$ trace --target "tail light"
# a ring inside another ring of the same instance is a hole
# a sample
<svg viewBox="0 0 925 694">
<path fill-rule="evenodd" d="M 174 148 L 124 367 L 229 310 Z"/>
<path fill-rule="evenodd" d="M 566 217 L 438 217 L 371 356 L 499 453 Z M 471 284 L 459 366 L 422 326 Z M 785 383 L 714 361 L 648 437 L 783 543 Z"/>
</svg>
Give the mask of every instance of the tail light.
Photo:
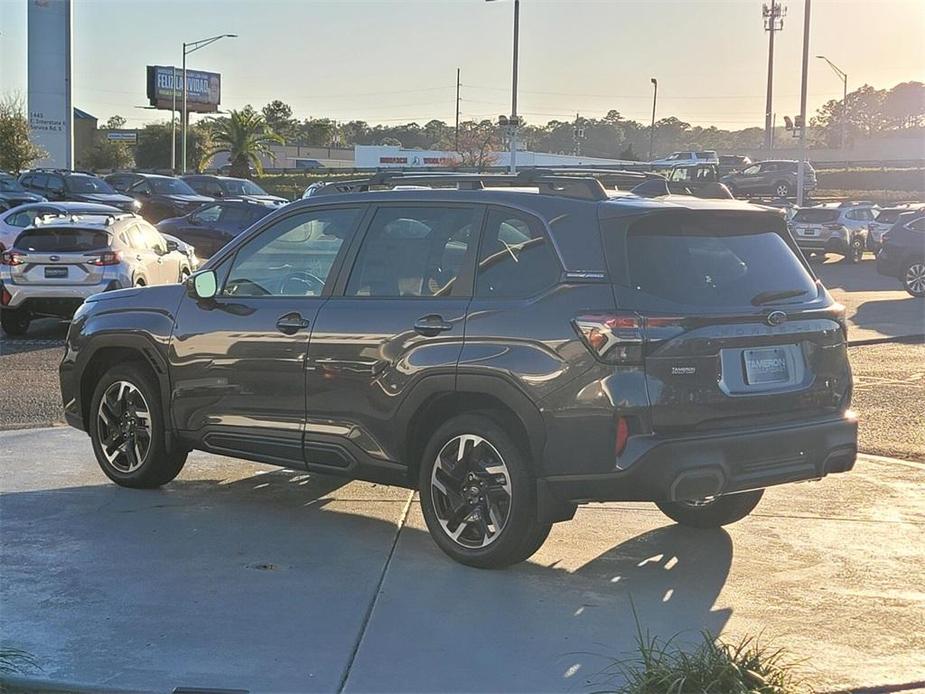
<svg viewBox="0 0 925 694">
<path fill-rule="evenodd" d="M 626 446 L 630 433 L 630 429 L 626 417 L 622 416 L 618 418 L 616 431 L 615 452 L 619 457 L 623 452 Z"/>
<path fill-rule="evenodd" d="M 24 255 L 15 251 L 4 251 L 0 257 L 0 264 L 10 266 L 16 266 L 24 263 Z"/>
<path fill-rule="evenodd" d="M 608 363 L 619 364 L 640 364 L 648 351 L 658 344 L 684 332 L 683 324 L 684 318 L 669 316 L 644 316 L 634 313 L 616 314 L 585 314 L 574 319 L 573 324 L 581 339 L 597 358 Z"/>
<path fill-rule="evenodd" d="M 110 266 L 119 264 L 122 260 L 121 253 L 117 251 L 103 251 L 102 253 L 92 256 L 90 260 L 88 260 L 88 264 L 96 266 Z"/>
</svg>

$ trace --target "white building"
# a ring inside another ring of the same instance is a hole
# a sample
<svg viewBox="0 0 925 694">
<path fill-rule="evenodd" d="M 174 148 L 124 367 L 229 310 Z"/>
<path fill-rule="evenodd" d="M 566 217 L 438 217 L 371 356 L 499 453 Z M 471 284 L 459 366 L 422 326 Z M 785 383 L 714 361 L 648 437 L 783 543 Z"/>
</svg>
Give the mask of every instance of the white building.
<svg viewBox="0 0 925 694">
<path fill-rule="evenodd" d="M 399 168 L 444 168 L 452 166 L 460 156 L 452 151 L 409 149 L 393 146 L 355 145 L 355 168 L 370 169 Z M 622 160 L 524 151 L 517 151 L 516 163 L 518 167 L 588 166 L 612 167 L 634 165 L 639 163 Z M 510 163 L 510 151 L 493 152 L 492 168 L 507 168 Z"/>
</svg>

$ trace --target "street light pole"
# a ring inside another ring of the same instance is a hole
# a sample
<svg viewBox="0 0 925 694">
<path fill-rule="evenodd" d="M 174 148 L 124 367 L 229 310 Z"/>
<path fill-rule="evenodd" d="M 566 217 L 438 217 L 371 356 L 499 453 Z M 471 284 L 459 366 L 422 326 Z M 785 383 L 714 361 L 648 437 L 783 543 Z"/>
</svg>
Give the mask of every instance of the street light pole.
<svg viewBox="0 0 925 694">
<path fill-rule="evenodd" d="M 804 0 L 804 16 L 802 62 L 802 73 L 800 107 L 801 124 L 800 133 L 800 159 L 798 165 L 797 188 L 797 206 L 801 208 L 804 204 L 804 186 L 806 151 L 806 130 L 808 125 L 806 115 L 807 88 L 811 9 L 811 0 Z"/>
<path fill-rule="evenodd" d="M 657 97 L 658 83 L 657 78 L 651 78 L 650 80 L 654 87 L 653 97 L 652 116 L 650 130 L 649 161 L 651 162 L 653 159 L 654 133 Z"/>
<path fill-rule="evenodd" d="M 182 160 L 181 167 L 181 173 L 186 173 L 187 169 L 187 142 L 188 120 L 188 87 L 187 80 L 186 59 L 187 55 L 211 44 L 223 38 L 236 38 L 237 34 L 224 34 L 188 43 L 183 42 L 182 71 L 182 141 L 181 154 Z"/>
<path fill-rule="evenodd" d="M 773 90 L 773 77 L 774 43 L 775 33 L 783 29 L 783 17 L 786 13 L 786 8 L 782 7 L 778 0 L 771 0 L 770 6 L 764 4 L 762 10 L 765 30 L 769 33 L 768 64 L 765 125 L 765 148 L 770 152 L 773 145 L 773 110 L 772 106 Z"/>
<path fill-rule="evenodd" d="M 511 123 L 510 152 L 510 173 L 515 174 L 517 170 L 516 165 L 517 138 L 519 123 L 517 115 L 517 94 L 518 72 L 519 28 L 519 8 L 520 0 L 514 0 L 513 44 L 512 110 Z"/>
<path fill-rule="evenodd" d="M 172 67 L 172 104 L 171 123 L 172 127 L 171 146 L 171 173 L 176 175 L 176 98 L 177 84 L 176 86 L 177 77 L 176 68 Z"/>
<path fill-rule="evenodd" d="M 816 59 L 822 59 L 827 63 L 843 82 L 843 99 L 841 119 L 841 149 L 846 151 L 847 147 L 848 106 L 847 99 L 847 74 L 839 68 L 825 56 L 819 55 Z"/>
</svg>

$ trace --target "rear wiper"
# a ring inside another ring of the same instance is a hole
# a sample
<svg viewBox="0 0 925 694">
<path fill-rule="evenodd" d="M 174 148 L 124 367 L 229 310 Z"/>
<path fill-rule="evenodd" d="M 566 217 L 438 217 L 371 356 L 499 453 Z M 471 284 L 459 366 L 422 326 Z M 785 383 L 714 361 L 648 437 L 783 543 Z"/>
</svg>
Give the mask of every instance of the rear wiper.
<svg viewBox="0 0 925 694">
<path fill-rule="evenodd" d="M 784 299 L 800 296 L 808 293 L 808 290 L 800 289 L 787 289 L 785 290 L 776 290 L 761 292 L 751 299 L 751 304 L 757 306 Z"/>
</svg>

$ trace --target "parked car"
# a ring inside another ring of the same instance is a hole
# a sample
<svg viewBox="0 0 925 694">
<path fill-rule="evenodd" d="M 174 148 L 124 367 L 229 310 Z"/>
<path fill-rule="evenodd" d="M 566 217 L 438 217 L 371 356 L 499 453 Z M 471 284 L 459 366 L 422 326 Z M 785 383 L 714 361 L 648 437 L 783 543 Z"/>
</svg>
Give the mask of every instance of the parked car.
<svg viewBox="0 0 925 694">
<path fill-rule="evenodd" d="M 797 192 L 798 162 L 791 160 L 767 160 L 752 165 L 740 172 L 727 174 L 720 179 L 735 196 L 769 196 L 781 198 L 788 198 Z M 814 190 L 817 185 L 816 173 L 810 163 L 805 163 L 804 187 L 806 191 Z"/>
<path fill-rule="evenodd" d="M 102 179 L 91 174 L 59 169 L 35 169 L 21 175 L 18 180 L 24 188 L 55 202 L 64 201 L 98 203 L 112 206 L 128 212 L 138 212 L 141 208 L 141 203 L 126 195 L 118 193 Z"/>
<path fill-rule="evenodd" d="M 834 203 L 798 209 L 789 224 L 797 244 L 806 254 L 824 256 L 829 253 L 843 256 L 846 261 L 852 263 L 859 263 L 867 246 L 868 224 L 874 219 L 876 207 L 871 203 Z"/>
<path fill-rule="evenodd" d="M 200 195 L 184 181 L 178 178 L 163 175 L 138 173 L 132 175 L 137 178 L 125 189 L 125 194 L 133 197 L 142 203 L 143 217 L 153 224 L 165 219 L 184 215 L 213 200 L 211 197 Z M 124 181 L 125 174 L 114 174 L 110 176 L 120 176 L 120 183 Z M 106 177 L 108 183 L 110 177 Z"/>
<path fill-rule="evenodd" d="M 38 202 L 43 202 L 46 200 L 43 196 L 29 192 L 22 187 L 14 176 L 4 172 L 0 172 L 0 212 L 8 210 L 23 204 Z"/>
<path fill-rule="evenodd" d="M 875 219 L 868 224 L 868 239 L 867 237 L 868 249 L 876 253 L 880 248 L 883 234 L 890 230 L 902 214 L 919 211 L 925 207 L 923 204 L 910 203 L 879 209 L 876 213 Z"/>
<path fill-rule="evenodd" d="M 731 194 L 719 180 L 719 174 L 717 165 L 700 163 L 698 164 L 681 164 L 665 169 L 656 169 L 665 175 L 669 190 L 674 194 L 690 194 L 708 197 L 721 197 L 720 193 L 731 198 Z"/>
<path fill-rule="evenodd" d="M 742 155 L 719 155 L 718 159 L 719 161 L 718 165 L 720 174 L 723 175 L 734 172 L 742 171 L 752 165 L 752 161 L 748 156 Z"/>
<path fill-rule="evenodd" d="M 36 224 L 22 231 L 11 248 L 0 255 L 0 323 L 7 335 L 18 336 L 24 334 L 33 318 L 43 316 L 70 318 L 84 300 L 95 294 L 123 288 L 179 282 L 192 272 L 188 255 L 179 251 L 175 243 L 167 241 L 156 229 L 140 217 L 131 213 L 118 212 L 110 215 L 39 219 Z"/>
<path fill-rule="evenodd" d="M 882 245 L 877 256 L 877 269 L 880 274 L 897 278 L 908 293 L 914 297 L 925 297 L 925 213 L 921 210 L 901 214 L 891 229 L 882 236 Z"/>
<path fill-rule="evenodd" d="M 289 201 L 281 197 L 270 195 L 254 182 L 247 179 L 199 174 L 191 174 L 182 177 L 197 193 L 215 199 L 220 199 L 230 197 L 250 200 L 278 205 L 286 205 Z"/>
<path fill-rule="evenodd" d="M 701 151 L 697 152 L 689 151 L 683 152 L 674 152 L 664 158 L 655 160 L 649 163 L 653 166 L 670 166 L 683 163 L 694 164 L 700 163 L 715 164 L 719 164 L 719 159 L 715 151 Z"/>
<path fill-rule="evenodd" d="M 207 259 L 243 231 L 260 219 L 277 209 L 275 206 L 248 200 L 236 200 L 231 198 L 208 204 L 189 214 L 179 217 L 162 220 L 157 226 L 162 233 L 170 234 L 185 241 L 194 247 L 199 258 Z"/>
<path fill-rule="evenodd" d="M 693 527 L 714 527 L 740 520 L 757 505 L 765 487 L 849 471 L 856 458 L 856 421 L 849 409 L 853 381 L 847 359 L 844 308 L 835 303 L 804 261 L 778 212 L 740 202 L 676 196 L 661 199 L 609 194 L 597 179 L 525 173 L 514 190 L 472 189 L 472 175 L 458 177 L 469 188 L 341 193 L 320 191 L 263 219 L 222 249 L 184 285 L 99 294 L 82 305 L 70 327 L 60 377 L 66 420 L 88 434 L 102 471 L 120 486 L 158 488 L 179 474 L 191 449 L 419 489 L 423 516 L 436 544 L 452 558 L 475 567 L 498 567 L 526 559 L 543 543 L 553 522 L 570 519 L 580 503 L 610 500 L 654 501 L 671 519 Z M 511 179 L 483 176 L 489 187 Z M 113 345 L 121 350 L 118 364 L 108 356 Z"/>
<path fill-rule="evenodd" d="M 92 203 L 66 202 L 53 203 L 48 202 L 26 204 L 5 212 L 0 212 L 0 251 L 10 248 L 20 233 L 26 228 L 33 225 L 35 219 L 48 216 L 99 215 L 117 214 L 121 211 L 111 206 Z"/>
</svg>

